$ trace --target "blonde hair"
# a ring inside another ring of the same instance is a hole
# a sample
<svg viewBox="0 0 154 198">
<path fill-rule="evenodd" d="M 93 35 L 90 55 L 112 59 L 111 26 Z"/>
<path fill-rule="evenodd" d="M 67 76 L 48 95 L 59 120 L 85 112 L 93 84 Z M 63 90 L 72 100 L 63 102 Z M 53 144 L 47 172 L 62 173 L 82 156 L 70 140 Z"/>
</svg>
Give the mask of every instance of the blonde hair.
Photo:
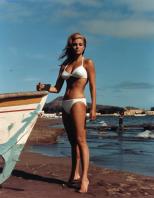
<svg viewBox="0 0 154 198">
<path fill-rule="evenodd" d="M 79 39 L 79 38 L 83 40 L 84 44 L 85 49 L 86 48 L 87 42 L 85 37 L 79 33 L 74 33 L 70 35 L 67 40 L 67 43 L 64 49 L 63 48 L 63 52 L 62 55 L 58 58 L 61 59 L 62 59 L 66 57 L 66 60 L 71 60 L 73 58 L 72 45 L 72 44 L 75 39 Z M 83 53 L 84 55 L 84 51 L 85 51 L 84 49 Z"/>
</svg>

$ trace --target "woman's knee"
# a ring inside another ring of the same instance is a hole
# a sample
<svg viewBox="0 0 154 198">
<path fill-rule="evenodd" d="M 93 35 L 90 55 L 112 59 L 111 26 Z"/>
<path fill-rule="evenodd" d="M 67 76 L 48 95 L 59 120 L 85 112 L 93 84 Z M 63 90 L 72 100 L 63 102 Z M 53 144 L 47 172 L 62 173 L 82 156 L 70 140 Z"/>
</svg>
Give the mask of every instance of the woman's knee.
<svg viewBox="0 0 154 198">
<path fill-rule="evenodd" d="M 77 141 L 78 145 L 83 145 L 87 144 L 86 137 L 83 135 L 77 135 Z"/>
</svg>

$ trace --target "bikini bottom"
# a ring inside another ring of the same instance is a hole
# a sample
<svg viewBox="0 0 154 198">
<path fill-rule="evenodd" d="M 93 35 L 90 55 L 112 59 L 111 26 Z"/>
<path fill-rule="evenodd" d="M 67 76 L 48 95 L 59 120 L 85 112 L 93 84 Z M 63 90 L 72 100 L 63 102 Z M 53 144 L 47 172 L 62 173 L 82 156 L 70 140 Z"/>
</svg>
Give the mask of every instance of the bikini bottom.
<svg viewBox="0 0 154 198">
<path fill-rule="evenodd" d="M 86 98 L 77 98 L 75 99 L 63 100 L 62 102 L 62 106 L 64 110 L 66 113 L 70 114 L 72 106 L 76 103 L 81 102 L 85 104 L 85 107 L 87 105 L 86 102 Z"/>
</svg>

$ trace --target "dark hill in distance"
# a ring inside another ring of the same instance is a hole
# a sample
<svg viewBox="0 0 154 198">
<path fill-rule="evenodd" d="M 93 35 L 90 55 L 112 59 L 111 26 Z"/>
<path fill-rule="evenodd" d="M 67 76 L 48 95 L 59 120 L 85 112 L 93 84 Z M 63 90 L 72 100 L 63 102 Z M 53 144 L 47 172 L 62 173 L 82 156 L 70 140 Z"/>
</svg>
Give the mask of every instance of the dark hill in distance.
<svg viewBox="0 0 154 198">
<path fill-rule="evenodd" d="M 43 109 L 45 113 L 58 113 L 62 111 L 62 101 L 63 97 L 61 96 L 54 99 L 54 100 L 48 103 L 46 103 Z M 124 109 L 123 107 L 113 106 L 105 105 L 101 105 L 97 104 L 96 109 L 97 112 L 103 114 L 118 113 L 119 111 L 123 111 Z M 89 112 L 91 103 L 87 103 L 87 112 Z"/>
<path fill-rule="evenodd" d="M 45 112 L 46 113 L 57 113 L 62 111 L 62 101 L 63 97 L 61 96 L 59 97 L 58 97 L 52 101 L 48 103 L 45 104 L 43 109 Z"/>
</svg>

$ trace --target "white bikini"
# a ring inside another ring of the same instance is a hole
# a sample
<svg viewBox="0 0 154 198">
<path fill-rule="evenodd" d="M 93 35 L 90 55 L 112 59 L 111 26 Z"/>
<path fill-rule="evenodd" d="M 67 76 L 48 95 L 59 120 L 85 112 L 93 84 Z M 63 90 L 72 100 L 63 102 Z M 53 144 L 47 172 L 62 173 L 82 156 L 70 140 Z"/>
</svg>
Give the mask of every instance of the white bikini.
<svg viewBox="0 0 154 198">
<path fill-rule="evenodd" d="M 70 77 L 79 78 L 83 78 L 87 79 L 87 72 L 83 65 L 84 59 L 83 57 L 82 59 L 82 64 L 76 68 L 74 69 L 72 73 L 67 72 L 66 69 L 68 65 L 65 66 L 64 70 L 61 75 L 61 77 L 65 80 L 69 79 Z"/>
<path fill-rule="evenodd" d="M 83 65 L 84 59 L 83 57 L 82 59 L 82 64 L 73 70 L 72 73 L 67 72 L 66 69 L 68 65 L 66 65 L 61 75 L 61 76 L 64 80 L 68 80 L 71 77 L 78 78 L 82 78 L 87 79 L 87 72 Z M 71 109 L 74 104 L 80 102 L 84 103 L 85 107 L 86 105 L 86 98 L 74 98 L 76 99 L 72 99 L 64 100 L 62 102 L 62 106 L 65 112 L 69 114 L 70 114 Z"/>
</svg>

